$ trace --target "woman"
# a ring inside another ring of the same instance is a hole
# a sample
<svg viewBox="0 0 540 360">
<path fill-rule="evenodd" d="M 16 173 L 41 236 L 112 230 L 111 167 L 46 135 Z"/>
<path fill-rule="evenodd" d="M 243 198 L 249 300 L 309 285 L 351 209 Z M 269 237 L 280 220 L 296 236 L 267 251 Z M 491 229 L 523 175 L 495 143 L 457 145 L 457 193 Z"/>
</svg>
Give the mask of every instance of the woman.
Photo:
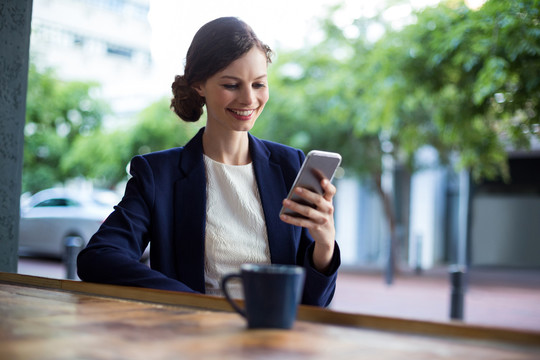
<svg viewBox="0 0 540 360">
<path fill-rule="evenodd" d="M 327 307 L 333 297 L 340 256 L 335 237 L 332 199 L 337 189 L 326 179 L 321 182 L 326 195 L 321 196 L 304 189 L 297 190 L 300 196 L 317 205 L 316 209 L 285 200 L 305 155 L 299 150 L 253 137 L 249 133 L 268 100 L 267 66 L 270 61 L 271 50 L 258 39 L 251 28 L 238 18 L 217 18 L 203 26 L 196 34 L 187 53 L 184 76 L 177 76 L 172 86 L 174 97 L 170 106 L 184 121 L 197 121 L 203 113 L 203 105 L 207 110 L 207 125 L 184 147 L 133 157 L 130 169 L 132 177 L 127 184 L 124 197 L 78 257 L 78 274 L 82 280 L 87 281 L 220 295 L 219 283 L 222 276 L 230 272 L 237 272 L 241 263 L 263 263 L 296 264 L 306 267 L 306 280 L 302 303 Z M 304 215 L 306 219 L 278 215 L 282 205 Z M 151 241 L 150 268 L 139 262 L 142 252 Z"/>
</svg>

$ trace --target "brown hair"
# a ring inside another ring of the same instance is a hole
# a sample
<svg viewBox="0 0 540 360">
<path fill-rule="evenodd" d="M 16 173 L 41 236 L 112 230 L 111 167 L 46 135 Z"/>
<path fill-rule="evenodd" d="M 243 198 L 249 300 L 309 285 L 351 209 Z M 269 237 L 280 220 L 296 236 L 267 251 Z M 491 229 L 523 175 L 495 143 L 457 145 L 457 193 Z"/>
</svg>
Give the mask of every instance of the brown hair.
<svg viewBox="0 0 540 360">
<path fill-rule="evenodd" d="M 270 63 L 272 52 L 270 48 L 260 41 L 250 26 L 236 17 L 223 17 L 212 21 L 201 27 L 195 35 L 187 53 L 185 66 L 184 75 L 176 75 L 172 87 L 173 97 L 171 101 L 171 107 L 178 116 L 185 121 L 192 122 L 198 121 L 202 114 L 205 100 L 201 95 L 191 87 L 196 83 L 205 81 L 210 77 L 222 70 L 241 57 L 255 46 L 265 53 L 268 63 Z"/>
</svg>

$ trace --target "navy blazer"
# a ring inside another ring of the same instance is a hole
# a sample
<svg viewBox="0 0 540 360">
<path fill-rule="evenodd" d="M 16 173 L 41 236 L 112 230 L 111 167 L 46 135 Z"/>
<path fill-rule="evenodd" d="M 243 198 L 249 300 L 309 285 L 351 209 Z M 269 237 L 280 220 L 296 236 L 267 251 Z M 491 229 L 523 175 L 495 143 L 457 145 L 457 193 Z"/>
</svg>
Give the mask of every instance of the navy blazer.
<svg viewBox="0 0 540 360">
<path fill-rule="evenodd" d="M 206 176 L 203 158 L 202 135 L 204 127 L 186 146 L 134 157 L 131 162 L 130 171 L 132 176 L 128 182 L 123 198 L 78 256 L 78 275 L 84 281 L 144 287 L 189 292 L 205 293 L 204 268 L 204 247 L 206 216 Z M 337 244 L 329 271 L 323 274 L 314 269 L 312 264 L 313 240 L 306 229 L 284 223 L 279 218 L 282 201 L 286 196 L 305 157 L 300 150 L 268 141 L 260 140 L 249 134 L 250 153 L 266 222 L 271 262 L 277 264 L 296 264 L 306 267 L 306 279 L 302 303 L 327 307 L 333 297 L 340 258 L 339 248 Z M 138 260 L 150 242 L 150 268 Z"/>
</svg>

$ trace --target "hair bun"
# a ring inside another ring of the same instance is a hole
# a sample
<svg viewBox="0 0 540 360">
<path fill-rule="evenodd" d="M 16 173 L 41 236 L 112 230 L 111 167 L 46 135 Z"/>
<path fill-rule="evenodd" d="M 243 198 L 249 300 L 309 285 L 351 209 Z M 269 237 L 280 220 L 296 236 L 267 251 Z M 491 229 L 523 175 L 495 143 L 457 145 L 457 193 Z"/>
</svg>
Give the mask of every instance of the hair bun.
<svg viewBox="0 0 540 360">
<path fill-rule="evenodd" d="M 176 75 L 172 87 L 173 98 L 171 100 L 171 108 L 179 117 L 185 121 L 192 122 L 199 120 L 203 112 L 203 107 L 205 103 L 205 99 L 196 92 L 188 83 L 184 75 Z"/>
</svg>

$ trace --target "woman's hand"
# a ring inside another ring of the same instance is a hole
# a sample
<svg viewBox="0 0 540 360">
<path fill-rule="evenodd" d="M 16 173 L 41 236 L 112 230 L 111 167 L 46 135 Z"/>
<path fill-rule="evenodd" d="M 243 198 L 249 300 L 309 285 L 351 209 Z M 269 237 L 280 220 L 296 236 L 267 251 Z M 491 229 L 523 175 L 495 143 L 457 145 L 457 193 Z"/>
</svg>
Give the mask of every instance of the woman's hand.
<svg viewBox="0 0 540 360">
<path fill-rule="evenodd" d="M 310 234 L 315 241 L 315 246 L 313 254 L 313 262 L 316 269 L 320 272 L 324 273 L 330 264 L 333 255 L 335 239 L 334 210 L 332 200 L 337 190 L 326 177 L 320 182 L 325 195 L 321 195 L 303 188 L 299 187 L 295 189 L 295 194 L 315 205 L 315 208 L 285 199 L 283 202 L 284 207 L 294 211 L 305 217 L 295 217 L 287 215 L 281 215 L 281 220 L 289 224 L 307 228 Z"/>
</svg>

